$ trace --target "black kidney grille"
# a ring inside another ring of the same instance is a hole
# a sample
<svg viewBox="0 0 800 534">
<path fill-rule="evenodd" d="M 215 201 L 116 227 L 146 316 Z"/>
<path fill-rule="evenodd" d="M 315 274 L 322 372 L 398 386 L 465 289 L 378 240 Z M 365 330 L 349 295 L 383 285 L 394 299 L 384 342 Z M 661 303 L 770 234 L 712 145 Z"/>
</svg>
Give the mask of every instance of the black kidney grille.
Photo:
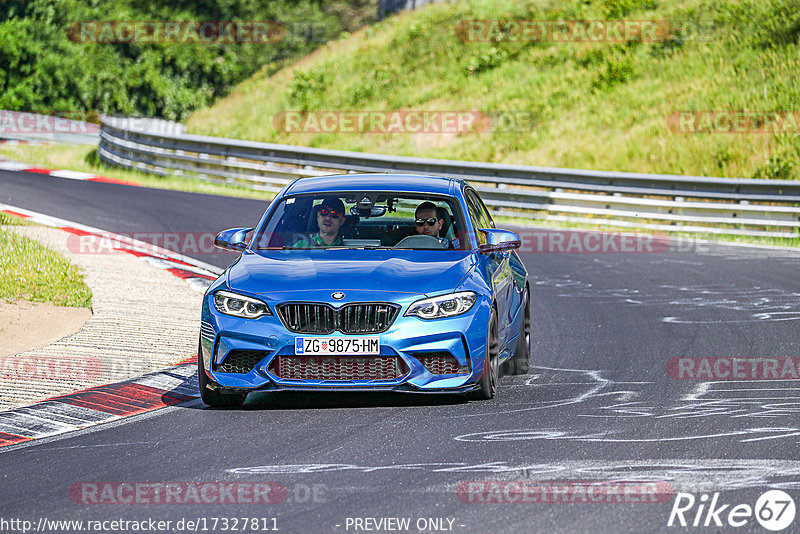
<svg viewBox="0 0 800 534">
<path fill-rule="evenodd" d="M 375 333 L 385 331 L 393 322 L 400 307 L 382 303 L 376 303 L 374 304 L 349 304 L 340 309 L 338 314 L 339 318 L 338 328 L 342 333 L 349 334 Z"/>
<path fill-rule="evenodd" d="M 226 356 L 223 362 L 216 369 L 222 372 L 244 374 L 248 373 L 263 359 L 270 353 L 269 351 L 247 350 L 231 350 Z"/>
<path fill-rule="evenodd" d="M 278 313 L 285 326 L 292 332 L 307 334 L 328 334 L 337 330 L 345 334 L 371 334 L 383 332 L 389 328 L 397 316 L 400 306 L 389 303 L 355 303 L 346 305 L 337 310 L 329 305 L 321 303 L 286 303 L 278 306 Z"/>
<path fill-rule="evenodd" d="M 336 328 L 336 312 L 333 308 L 324 305 L 309 303 L 294 303 L 279 305 L 278 310 L 281 319 L 284 324 L 290 331 L 298 333 L 317 334 L 323 334 L 332 333 Z"/>
</svg>

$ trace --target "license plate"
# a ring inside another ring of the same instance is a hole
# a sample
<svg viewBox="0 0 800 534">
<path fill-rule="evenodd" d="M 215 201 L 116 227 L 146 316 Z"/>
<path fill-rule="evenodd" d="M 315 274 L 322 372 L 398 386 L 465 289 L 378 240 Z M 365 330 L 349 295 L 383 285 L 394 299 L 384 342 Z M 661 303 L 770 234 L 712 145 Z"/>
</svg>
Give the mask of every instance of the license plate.
<svg viewBox="0 0 800 534">
<path fill-rule="evenodd" d="M 295 337 L 295 355 L 376 355 L 380 354 L 380 346 L 379 337 L 375 336 L 371 337 Z"/>
</svg>

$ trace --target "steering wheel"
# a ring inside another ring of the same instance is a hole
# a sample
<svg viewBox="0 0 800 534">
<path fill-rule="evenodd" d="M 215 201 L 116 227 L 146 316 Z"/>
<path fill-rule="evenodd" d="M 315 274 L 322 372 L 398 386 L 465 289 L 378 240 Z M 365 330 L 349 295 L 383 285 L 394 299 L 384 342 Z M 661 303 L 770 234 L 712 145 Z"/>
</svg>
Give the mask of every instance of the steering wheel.
<svg viewBox="0 0 800 534">
<path fill-rule="evenodd" d="M 399 241 L 393 248 L 425 249 L 443 249 L 448 247 L 441 243 L 438 238 L 424 234 L 408 236 Z"/>
</svg>

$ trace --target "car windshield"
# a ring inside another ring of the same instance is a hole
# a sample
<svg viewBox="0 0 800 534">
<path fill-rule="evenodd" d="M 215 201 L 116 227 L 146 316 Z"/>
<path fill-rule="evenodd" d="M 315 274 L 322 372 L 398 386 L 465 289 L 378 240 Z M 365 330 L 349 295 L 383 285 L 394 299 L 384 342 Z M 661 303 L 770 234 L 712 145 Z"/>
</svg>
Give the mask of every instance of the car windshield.
<svg viewBox="0 0 800 534">
<path fill-rule="evenodd" d="M 269 217 L 261 226 L 254 243 L 257 250 L 327 248 L 376 249 L 463 250 L 468 248 L 464 232 L 464 218 L 455 199 L 447 197 L 379 192 L 360 192 L 356 193 L 334 193 L 302 195 L 284 198 L 271 212 Z"/>
</svg>

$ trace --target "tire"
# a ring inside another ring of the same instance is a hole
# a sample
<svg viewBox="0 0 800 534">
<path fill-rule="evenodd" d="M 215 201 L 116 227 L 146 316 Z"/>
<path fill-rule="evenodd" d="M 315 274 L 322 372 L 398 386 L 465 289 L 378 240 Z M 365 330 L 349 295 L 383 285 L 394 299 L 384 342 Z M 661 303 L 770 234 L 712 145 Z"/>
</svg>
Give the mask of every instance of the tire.
<svg viewBox="0 0 800 534">
<path fill-rule="evenodd" d="M 496 392 L 499 374 L 499 341 L 496 311 L 492 308 L 489 319 L 487 335 L 486 352 L 484 360 L 484 367 L 482 375 L 478 382 L 479 388 L 471 393 L 470 398 L 476 400 L 488 400 L 493 398 Z"/>
<path fill-rule="evenodd" d="M 526 288 L 523 298 L 523 318 L 520 335 L 518 341 L 514 356 L 510 361 L 509 369 L 512 375 L 524 375 L 529 372 L 530 350 L 531 317 L 530 306 L 530 293 L 529 288 Z"/>
<path fill-rule="evenodd" d="M 230 407 L 240 407 L 244 402 L 247 396 L 247 393 L 224 394 L 215 389 L 209 387 L 211 383 L 206 374 L 204 368 L 202 352 L 202 347 L 198 346 L 198 380 L 201 397 L 204 403 L 211 407 L 225 408 Z"/>
</svg>

